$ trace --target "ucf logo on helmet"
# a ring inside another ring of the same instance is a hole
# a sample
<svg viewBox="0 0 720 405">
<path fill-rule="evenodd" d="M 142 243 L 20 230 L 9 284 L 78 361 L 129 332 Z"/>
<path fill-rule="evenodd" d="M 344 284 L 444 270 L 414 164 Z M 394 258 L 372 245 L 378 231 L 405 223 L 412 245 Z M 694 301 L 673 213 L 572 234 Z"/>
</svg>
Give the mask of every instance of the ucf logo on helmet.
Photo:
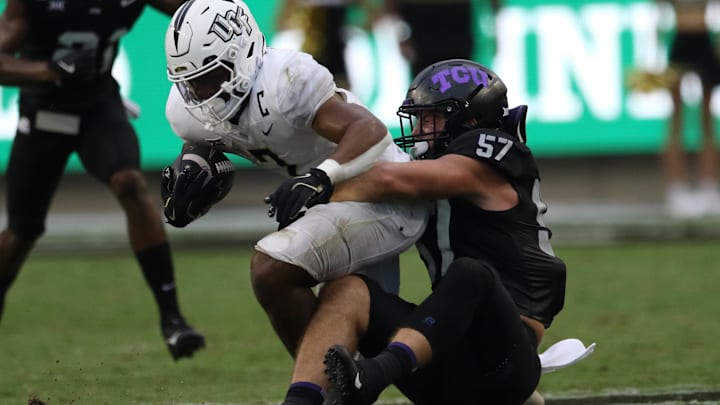
<svg viewBox="0 0 720 405">
<path fill-rule="evenodd" d="M 241 36 L 244 30 L 248 36 L 252 34 L 252 28 L 248 21 L 249 18 L 244 9 L 239 7 L 234 10 L 228 10 L 223 17 L 223 15 L 217 14 L 209 31 L 214 33 L 225 42 L 229 42 L 236 35 Z"/>
</svg>

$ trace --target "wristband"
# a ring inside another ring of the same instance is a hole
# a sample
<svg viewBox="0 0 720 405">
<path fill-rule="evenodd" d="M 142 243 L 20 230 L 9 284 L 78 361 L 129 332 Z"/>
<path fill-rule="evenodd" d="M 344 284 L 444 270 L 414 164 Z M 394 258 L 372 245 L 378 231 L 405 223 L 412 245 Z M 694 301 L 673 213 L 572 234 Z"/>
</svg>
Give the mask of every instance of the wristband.
<svg viewBox="0 0 720 405">
<path fill-rule="evenodd" d="M 330 180 L 331 184 L 335 184 L 338 178 L 342 177 L 341 175 L 343 170 L 341 165 L 336 161 L 332 159 L 326 159 L 319 165 L 315 168 L 324 171 Z"/>
<path fill-rule="evenodd" d="M 393 143 L 392 137 L 389 132 L 381 140 L 353 159 L 348 162 L 341 164 L 333 159 L 326 159 L 316 168 L 325 172 L 333 185 L 356 176 L 368 170 L 381 156 L 388 146 Z"/>
</svg>

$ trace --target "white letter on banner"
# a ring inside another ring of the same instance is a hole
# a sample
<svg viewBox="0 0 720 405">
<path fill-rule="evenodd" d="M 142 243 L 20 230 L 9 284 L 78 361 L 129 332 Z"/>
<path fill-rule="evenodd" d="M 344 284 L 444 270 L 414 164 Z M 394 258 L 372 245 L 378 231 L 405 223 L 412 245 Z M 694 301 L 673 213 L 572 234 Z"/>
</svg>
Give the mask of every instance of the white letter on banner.
<svg viewBox="0 0 720 405">
<path fill-rule="evenodd" d="M 661 74 L 667 67 L 668 42 L 664 41 L 658 41 L 658 24 L 662 25 L 663 16 L 659 12 L 658 7 L 652 3 L 637 3 L 629 6 L 626 22 L 631 31 L 632 37 L 632 52 L 633 58 L 631 66 L 626 68 L 625 75 L 629 74 L 629 69 L 640 69 Z M 631 91 L 628 87 L 627 91 L 626 106 L 627 112 L 630 117 L 643 120 L 652 119 L 663 119 L 671 113 L 673 107 L 671 96 L 666 89 L 658 89 L 648 92 Z"/>
<path fill-rule="evenodd" d="M 510 106 L 520 103 L 533 105 L 533 109 L 537 103 L 531 99 L 528 93 L 528 74 L 530 69 L 534 69 L 534 63 L 530 66 L 527 57 L 527 39 L 530 16 L 526 10 L 518 7 L 503 7 L 497 15 L 497 54 L 492 65 L 497 74 L 501 77 L 508 87 L 508 99 Z M 531 110 L 531 114 L 535 114 L 536 110 Z"/>
<path fill-rule="evenodd" d="M 610 120 L 618 117 L 621 108 L 620 39 L 620 24 L 622 10 L 617 5 L 605 4 L 593 6 L 585 6 L 580 13 L 580 20 L 570 7 L 537 7 L 537 29 L 539 40 L 539 66 L 539 96 L 538 105 L 544 120 L 570 122 L 581 117 L 583 110 L 582 99 L 586 101 L 591 114 L 601 119 Z M 574 87 L 582 93 L 583 98 L 575 94 Z"/>
</svg>

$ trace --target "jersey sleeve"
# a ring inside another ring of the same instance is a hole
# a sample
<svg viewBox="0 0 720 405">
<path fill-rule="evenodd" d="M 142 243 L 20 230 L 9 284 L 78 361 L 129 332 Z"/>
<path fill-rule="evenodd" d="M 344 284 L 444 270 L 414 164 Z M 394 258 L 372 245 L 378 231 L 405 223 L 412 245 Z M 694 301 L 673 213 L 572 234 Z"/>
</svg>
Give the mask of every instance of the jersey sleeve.
<svg viewBox="0 0 720 405">
<path fill-rule="evenodd" d="M 279 76 L 277 92 L 278 96 L 278 107 L 292 125 L 296 127 L 311 127 L 317 111 L 336 91 L 336 88 L 332 74 L 323 66 L 314 60 L 310 55 L 303 53 L 297 53 L 294 57 L 288 60 Z"/>
<path fill-rule="evenodd" d="M 445 154 L 458 154 L 482 161 L 498 169 L 510 178 L 537 177 L 538 173 L 537 166 L 529 148 L 516 138 L 502 131 L 494 129 L 477 129 L 465 133 L 454 139 L 448 146 Z"/>
</svg>

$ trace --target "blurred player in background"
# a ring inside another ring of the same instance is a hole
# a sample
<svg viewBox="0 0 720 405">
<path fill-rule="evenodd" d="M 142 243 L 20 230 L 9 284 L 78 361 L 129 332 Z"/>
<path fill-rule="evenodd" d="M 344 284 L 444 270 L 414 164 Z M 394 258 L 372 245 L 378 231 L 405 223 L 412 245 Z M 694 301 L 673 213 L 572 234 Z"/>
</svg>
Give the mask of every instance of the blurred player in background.
<svg viewBox="0 0 720 405">
<path fill-rule="evenodd" d="M 417 74 L 432 63 L 452 58 L 461 58 L 468 59 L 472 58 L 476 43 L 473 25 L 475 21 L 473 10 L 473 2 L 469 0 L 385 0 L 387 12 L 397 16 L 407 24 L 410 32 L 406 41 L 400 45 L 404 55 L 410 64 L 413 76 Z M 501 6 L 501 0 L 488 0 L 490 11 L 494 18 Z M 482 28 L 491 31 L 487 26 Z M 494 19 L 488 20 L 494 24 Z"/>
<path fill-rule="evenodd" d="M 174 83 L 167 101 L 166 115 L 175 133 L 185 141 L 181 157 L 191 148 L 211 142 L 217 150 L 242 156 L 258 166 L 276 171 L 289 177 L 268 198 L 270 213 L 279 222 L 279 230 L 264 237 L 256 245 L 251 264 L 251 277 L 255 295 L 289 353 L 293 356 L 315 306 L 315 296 L 311 288 L 321 282 L 347 274 L 373 268 L 386 289 L 396 292 L 399 287 L 398 256 L 418 239 L 426 224 L 427 212 L 425 203 L 339 203 L 314 205 L 328 201 L 335 184 L 364 172 L 377 160 L 407 161 L 411 158 L 394 144 L 386 127 L 348 91 L 337 87 L 330 72 L 307 54 L 292 50 L 266 48 L 265 38 L 246 4 L 239 0 L 194 0 L 178 9 L 168 27 L 165 44 L 169 79 Z M 199 165 L 189 163 L 180 170 L 168 167 L 163 186 L 166 215 L 173 226 L 184 227 L 208 210 L 218 198 L 206 199 L 205 194 L 216 196 L 224 194 L 200 166 L 210 166 L 201 160 Z"/>
<path fill-rule="evenodd" d="M 116 197 L 126 216 L 129 241 L 160 311 L 162 334 L 173 359 L 188 357 L 204 346 L 204 337 L 185 322 L 178 304 L 171 253 L 163 223 L 140 171 L 139 146 L 135 131 L 129 122 L 119 92 L 119 85 L 110 74 L 121 37 L 129 31 L 145 7 L 145 1 L 106 0 L 101 2 L 24 0 L 8 0 L 0 21 L 0 84 L 20 87 L 20 118 L 7 169 L 8 225 L 0 234 L 0 315 L 7 292 L 35 243 L 44 232 L 48 210 L 71 153 L 76 152 L 88 173 L 105 184 Z M 147 0 L 150 5 L 170 15 L 182 2 L 174 0 Z"/>
<path fill-rule="evenodd" d="M 349 89 L 348 75 L 345 63 L 344 54 L 347 40 L 345 32 L 345 27 L 350 6 L 357 2 L 356 0 L 286 0 L 281 2 L 276 25 L 278 31 L 296 28 L 301 30 L 304 36 L 301 50 L 313 56 L 318 62 L 326 67 L 333 74 L 338 87 Z"/>
<path fill-rule="evenodd" d="M 372 404 L 385 387 L 393 383 L 415 404 L 519 404 L 525 402 L 536 388 L 541 372 L 537 349 L 546 329 L 564 305 L 566 269 L 562 260 L 555 257 L 543 216 L 548 208 L 541 199 L 539 171 L 533 156 L 525 143 L 526 105 L 508 109 L 505 85 L 495 73 L 473 61 L 453 59 L 430 65 L 415 78 L 398 113 L 404 122 L 402 137 L 395 140 L 419 159 L 408 163 L 378 162 L 367 172 L 338 186 L 332 201 L 436 200 L 434 213 L 417 247 L 430 274 L 434 292 L 418 307 L 380 289 L 373 280 L 353 275 L 329 282 L 321 289 L 318 308 L 303 339 L 285 405 L 319 405 L 328 384 L 322 372 L 322 359 L 326 349 L 335 344 L 326 356 L 327 373 L 342 395 L 344 404 Z M 355 361 L 351 355 L 357 348 L 366 359 Z"/>
<path fill-rule="evenodd" d="M 720 52 L 717 45 L 714 45 L 706 21 L 707 0 L 658 0 L 659 4 L 671 5 L 675 15 L 675 34 L 672 43 L 669 58 L 669 67 L 679 73 L 676 79 L 669 84 L 673 102 L 673 110 L 668 129 L 667 139 L 662 159 L 664 174 L 666 181 L 666 203 L 670 214 L 679 217 L 692 217 L 708 214 L 720 214 L 720 192 L 718 188 L 718 156 L 715 125 L 711 110 L 711 98 L 713 90 L 720 82 Z M 688 175 L 687 155 L 683 143 L 684 104 L 681 92 L 682 75 L 687 72 L 695 72 L 699 77 L 702 85 L 701 118 L 701 137 L 695 176 Z M 691 184 L 691 176 L 697 179 L 695 187 Z"/>
</svg>

